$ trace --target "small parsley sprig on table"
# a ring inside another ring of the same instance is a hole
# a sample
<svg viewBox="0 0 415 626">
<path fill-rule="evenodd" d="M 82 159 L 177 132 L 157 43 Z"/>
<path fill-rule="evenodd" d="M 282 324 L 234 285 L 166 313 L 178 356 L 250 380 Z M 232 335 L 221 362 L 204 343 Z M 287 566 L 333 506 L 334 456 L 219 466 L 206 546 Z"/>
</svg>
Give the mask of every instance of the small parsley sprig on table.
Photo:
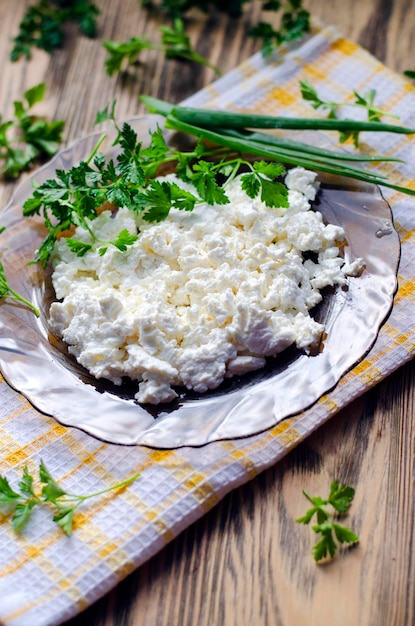
<svg viewBox="0 0 415 626">
<path fill-rule="evenodd" d="M 137 62 L 144 49 L 157 50 L 163 53 L 166 59 L 182 59 L 202 64 L 214 70 L 216 74 L 220 76 L 220 70 L 194 49 L 185 30 L 184 16 L 188 10 L 194 6 L 201 10 L 206 12 L 214 6 L 234 17 L 241 17 L 243 8 L 243 2 L 224 3 L 220 2 L 161 2 L 161 9 L 165 9 L 173 20 L 173 26 L 161 25 L 159 29 L 161 34 L 161 44 L 153 43 L 144 37 L 140 38 L 134 37 L 124 42 L 109 40 L 105 40 L 103 44 L 108 53 L 105 65 L 107 73 L 111 75 L 119 71 L 128 64 Z M 269 56 L 273 50 L 285 43 L 299 39 L 306 33 L 310 31 L 310 13 L 302 7 L 302 0 L 287 0 L 283 3 L 279 0 L 267 0 L 262 3 L 262 10 L 281 13 L 280 25 L 275 29 L 270 23 L 261 21 L 250 29 L 248 35 L 256 40 L 261 40 L 261 47 L 263 56 Z M 148 6 L 149 2 L 143 1 L 142 6 Z"/>
<path fill-rule="evenodd" d="M 72 533 L 74 513 L 79 506 L 87 500 L 104 494 L 108 492 L 121 489 L 129 485 L 139 477 L 139 472 L 116 484 L 96 492 L 84 495 L 77 495 L 69 493 L 62 488 L 50 474 L 43 461 L 40 461 L 38 475 L 41 488 L 40 494 L 36 492 L 34 486 L 34 478 L 30 473 L 26 465 L 23 469 L 22 476 L 18 484 L 18 491 L 12 488 L 6 477 L 0 475 L 0 503 L 11 515 L 12 528 L 17 532 L 21 532 L 31 517 L 33 510 L 36 506 L 49 505 L 54 512 L 53 520 L 63 531 L 69 537 Z"/>
<path fill-rule="evenodd" d="M 19 26 L 19 32 L 13 40 L 13 46 L 10 56 L 11 61 L 15 62 L 22 57 L 30 59 L 33 48 L 41 49 L 49 53 L 62 46 L 64 37 L 63 28 L 64 24 L 70 21 L 78 24 L 80 30 L 85 36 L 92 38 L 96 36 L 96 20 L 99 13 L 98 8 L 87 0 L 41 0 L 28 8 Z"/>
<path fill-rule="evenodd" d="M 310 31 L 310 14 L 303 6 L 302 0 L 263 0 L 261 7 L 262 11 L 271 12 L 280 16 L 280 22 L 277 29 L 270 22 L 260 21 L 249 30 L 248 36 L 261 41 L 262 55 L 267 56 L 282 44 L 299 39 Z M 213 9 L 217 9 L 233 18 L 240 18 L 248 0 L 233 0 L 225 2 L 221 0 L 163 0 L 159 3 L 161 9 L 166 11 L 170 17 L 182 19 L 190 9 L 195 8 L 207 13 Z M 141 0 L 142 6 L 149 6 L 153 4 L 150 0 Z"/>
<path fill-rule="evenodd" d="M 233 17 L 237 18 L 241 16 L 243 11 L 244 5 L 250 0 L 228 0 L 224 3 L 223 0 L 162 0 L 157 3 L 160 8 L 168 13 L 172 17 L 178 17 L 182 16 L 188 11 L 195 8 L 207 13 L 208 12 L 215 8 L 228 14 Z M 143 7 L 154 6 L 153 0 L 140 0 Z"/>
<path fill-rule="evenodd" d="M 52 157 L 57 151 L 60 144 L 65 123 L 61 120 L 50 121 L 32 114 L 32 107 L 44 99 L 46 87 L 45 83 L 41 83 L 25 91 L 22 100 L 14 101 L 14 119 L 6 121 L 0 117 L 0 159 L 3 163 L 0 172 L 7 178 L 16 178 L 37 160 L 46 157 Z"/>
<path fill-rule="evenodd" d="M 255 39 L 262 41 L 261 48 L 263 57 L 269 56 L 274 50 L 282 45 L 282 44 L 301 39 L 304 35 L 310 32 L 310 13 L 302 6 L 302 0 L 288 0 L 284 3 L 279 0 L 270 0 L 263 2 L 262 9 L 277 12 L 282 11 L 280 25 L 276 30 L 270 23 L 261 21 L 250 30 L 249 35 Z"/>
<path fill-rule="evenodd" d="M 153 43 L 145 37 L 140 38 L 134 37 L 125 42 L 110 40 L 104 40 L 103 45 L 108 54 L 105 64 L 106 72 L 110 76 L 119 71 L 124 67 L 129 64 L 137 63 L 143 50 L 154 50 L 162 52 L 166 59 L 180 59 L 201 64 L 211 68 L 218 76 L 220 73 L 219 69 L 212 64 L 192 47 L 190 39 L 186 33 L 183 20 L 177 17 L 172 26 L 163 25 L 159 27 L 161 35 L 161 44 Z"/>
<path fill-rule="evenodd" d="M 342 483 L 341 485 L 337 479 L 331 483 L 329 497 L 326 499 L 311 496 L 305 489 L 303 492 L 306 498 L 310 501 L 313 506 L 307 511 L 305 515 L 297 519 L 297 523 L 305 524 L 309 524 L 315 515 L 318 523 L 311 527 L 315 533 L 322 535 L 320 540 L 313 546 L 313 557 L 317 562 L 329 556 L 333 558 L 337 551 L 337 546 L 336 539 L 340 543 L 356 544 L 359 540 L 358 536 L 351 530 L 345 526 L 337 522 L 335 516 L 327 510 L 327 506 L 331 506 L 337 516 L 345 515 L 348 511 L 355 495 L 355 489 Z"/>
<path fill-rule="evenodd" d="M 195 147 L 185 152 L 169 146 L 160 128 L 150 132 L 149 146 L 144 147 L 132 127 L 126 122 L 120 128 L 115 121 L 113 105 L 98 113 L 97 122 L 111 120 L 115 125 L 117 136 L 113 144 L 119 150 L 116 159 L 107 160 L 99 149 L 106 135 L 102 136 L 88 158 L 66 171 L 57 169 L 55 178 L 47 180 L 36 187 L 31 197 L 24 202 L 23 211 L 25 216 L 42 215 L 48 234 L 37 252 L 35 262 L 40 262 L 45 267 L 53 250 L 57 238 L 71 227 L 82 226 L 89 235 L 89 241 L 79 241 L 70 236 L 66 242 L 79 257 L 96 248 L 102 256 L 111 244 L 122 251 L 137 240 L 138 234 L 123 230 L 113 241 L 102 241 L 94 235 L 93 221 L 98 215 L 100 207 L 109 202 L 114 209 L 126 207 L 147 222 L 159 222 L 165 219 L 172 208 L 191 212 L 197 204 L 203 202 L 222 205 L 227 204 L 226 186 L 243 167 L 246 171 L 242 176 L 242 184 L 247 194 L 252 198 L 259 196 L 270 207 L 288 207 L 288 189 L 278 178 L 286 171 L 281 164 L 258 161 L 253 164 L 232 150 L 207 146 L 201 141 L 197 141 Z M 196 188 L 194 193 L 183 188 L 174 181 L 154 178 L 161 166 L 172 163 L 178 177 Z M 224 183 L 220 185 L 219 178 L 224 178 Z"/>
<path fill-rule="evenodd" d="M 307 80 L 301 80 L 300 85 L 301 95 L 304 100 L 310 103 L 315 110 L 320 109 L 328 110 L 328 119 L 338 119 L 338 113 L 340 108 L 345 107 L 356 107 L 365 109 L 367 113 L 367 120 L 370 122 L 381 122 L 381 118 L 385 116 L 399 120 L 399 116 L 392 114 L 377 107 L 374 103 L 376 95 L 376 90 L 371 88 L 366 95 L 361 95 L 356 91 L 352 91 L 356 99 L 352 102 L 332 102 L 321 99 L 315 87 Z M 360 133 L 359 129 L 347 129 L 339 132 L 339 140 L 342 144 L 351 137 L 355 146 L 358 147 L 359 143 Z"/>
</svg>

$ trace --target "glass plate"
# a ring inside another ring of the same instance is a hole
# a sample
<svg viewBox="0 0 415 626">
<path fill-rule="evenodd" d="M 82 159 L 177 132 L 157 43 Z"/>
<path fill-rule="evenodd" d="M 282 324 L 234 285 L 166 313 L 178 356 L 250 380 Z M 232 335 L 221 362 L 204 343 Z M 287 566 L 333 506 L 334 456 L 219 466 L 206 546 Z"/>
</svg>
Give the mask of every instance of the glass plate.
<svg viewBox="0 0 415 626">
<path fill-rule="evenodd" d="M 347 239 L 344 254 L 347 261 L 362 256 L 367 267 L 361 277 L 348 279 L 347 287 L 328 292 L 316 313 L 318 319 L 324 321 L 327 333 L 321 351 L 309 356 L 291 348 L 275 359 L 270 359 L 264 369 L 241 377 L 230 379 L 217 389 L 202 395 L 185 392 L 172 404 L 154 407 L 136 404 L 132 385 L 117 387 L 108 382 L 94 379 L 69 356 L 62 342 L 52 335 L 48 326 L 48 308 L 53 296 L 49 277 L 36 265 L 27 265 L 45 236 L 41 220 L 22 218 L 22 203 L 32 194 L 33 185 L 53 176 L 57 168 L 67 169 L 91 153 L 99 134 L 85 137 L 64 150 L 20 185 L 11 202 L 0 214 L 0 225 L 8 228 L 0 237 L 0 256 L 11 286 L 35 303 L 42 313 L 39 319 L 23 307 L 4 301 L 0 304 L 0 369 L 9 384 L 24 395 L 36 408 L 67 426 L 79 428 L 100 439 L 117 444 L 141 444 L 162 448 L 171 448 L 186 445 L 202 445 L 212 441 L 251 435 L 273 426 L 285 418 L 303 411 L 336 385 L 342 376 L 368 352 L 392 306 L 397 284 L 396 276 L 400 253 L 399 239 L 393 226 L 391 210 L 377 187 L 339 178 L 321 177 L 322 186 L 315 205 L 327 221 L 343 225 Z M 145 144 L 149 129 L 162 120 L 156 116 L 143 116 L 129 121 Z"/>
</svg>

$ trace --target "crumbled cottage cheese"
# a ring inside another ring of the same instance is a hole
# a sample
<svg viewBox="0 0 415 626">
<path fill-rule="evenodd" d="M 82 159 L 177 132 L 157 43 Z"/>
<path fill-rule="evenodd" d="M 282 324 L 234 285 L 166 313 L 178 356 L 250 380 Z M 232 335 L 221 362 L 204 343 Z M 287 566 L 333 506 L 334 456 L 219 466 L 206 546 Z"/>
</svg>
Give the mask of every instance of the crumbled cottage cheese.
<svg viewBox="0 0 415 626">
<path fill-rule="evenodd" d="M 114 219 L 107 210 L 94 221 L 94 232 L 103 240 L 114 238 L 124 227 L 133 232 L 140 228 L 139 240 L 124 253 L 111 246 L 103 257 L 96 250 L 78 258 L 61 239 L 56 246 L 52 279 L 58 302 L 53 303 L 50 310 L 51 328 L 68 343 L 70 353 L 97 378 L 104 378 L 120 385 L 124 376 L 138 381 L 137 402 L 156 404 L 170 401 L 178 396 L 173 387 L 181 386 L 201 393 L 217 387 L 226 378 L 264 367 L 266 357 L 275 355 L 292 344 L 307 351 L 318 344 L 324 327 L 311 318 L 308 311 L 320 302 L 323 286 L 344 284 L 349 273 L 357 274 L 362 268 L 361 259 L 347 269 L 339 253 L 338 243 L 343 241 L 345 234 L 341 227 L 324 223 L 321 214 L 309 208 L 318 188 L 314 173 L 296 167 L 286 175 L 290 209 L 267 208 L 259 199 L 251 200 L 242 189 L 237 178 L 225 189 L 232 203 L 224 206 L 198 205 L 192 213 L 172 209 L 167 220 L 156 224 L 143 223 L 128 209 L 120 209 Z M 88 240 L 88 234 L 78 227 L 76 238 Z M 302 255 L 309 251 L 315 253 L 316 262 Z"/>
</svg>

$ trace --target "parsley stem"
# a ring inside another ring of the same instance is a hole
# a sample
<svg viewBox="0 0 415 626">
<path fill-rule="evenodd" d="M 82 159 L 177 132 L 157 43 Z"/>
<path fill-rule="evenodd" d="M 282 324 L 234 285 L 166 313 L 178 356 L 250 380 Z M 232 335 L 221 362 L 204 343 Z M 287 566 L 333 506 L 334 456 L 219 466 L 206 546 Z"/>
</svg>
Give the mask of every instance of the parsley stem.
<svg viewBox="0 0 415 626">
<path fill-rule="evenodd" d="M 9 287 L 8 289 L 10 298 L 18 302 L 20 302 L 30 308 L 37 318 L 40 316 L 40 312 L 36 306 L 34 304 L 11 288 Z"/>
<path fill-rule="evenodd" d="M 305 489 L 302 490 L 305 497 L 313 504 L 314 504 L 313 499 L 310 493 Z"/>
<path fill-rule="evenodd" d="M 103 133 L 100 137 L 92 151 L 87 160 L 87 164 L 90 164 L 99 150 L 102 144 L 105 140 L 107 138 L 107 134 Z"/>
<path fill-rule="evenodd" d="M 11 288 L 7 280 L 5 272 L 4 267 L 0 260 L 0 299 L 5 298 L 9 298 L 13 300 L 21 303 L 25 305 L 38 317 L 40 316 L 40 312 L 35 305 L 23 296 Z"/>
<path fill-rule="evenodd" d="M 124 480 L 120 482 L 93 493 L 91 493 L 84 495 L 78 495 L 67 493 L 65 494 L 64 498 L 66 502 L 73 501 L 78 501 L 80 503 L 88 499 L 102 495 L 108 492 L 120 489 L 128 485 L 136 480 L 140 475 L 139 471 L 137 473 Z"/>
</svg>

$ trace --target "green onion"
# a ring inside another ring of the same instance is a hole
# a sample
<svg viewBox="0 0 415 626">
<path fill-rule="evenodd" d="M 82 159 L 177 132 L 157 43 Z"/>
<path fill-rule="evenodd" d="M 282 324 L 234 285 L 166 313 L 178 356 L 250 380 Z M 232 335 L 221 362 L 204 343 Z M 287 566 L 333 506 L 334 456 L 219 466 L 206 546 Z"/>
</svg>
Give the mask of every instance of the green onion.
<svg viewBox="0 0 415 626">
<path fill-rule="evenodd" d="M 276 117 L 260 115 L 217 111 L 176 106 L 153 97 L 141 96 L 141 100 L 151 112 L 157 113 L 166 117 L 165 127 L 197 137 L 201 139 L 234 151 L 305 168 L 385 186 L 410 195 L 415 195 L 415 189 L 392 184 L 383 174 L 374 173 L 347 163 L 351 161 L 366 162 L 378 162 L 401 161 L 387 156 L 359 155 L 334 151 L 317 147 L 290 139 L 250 130 L 254 128 L 272 129 L 345 130 L 359 131 L 366 130 L 410 134 L 415 133 L 415 129 L 378 122 L 363 122 L 348 120 Z"/>
<path fill-rule="evenodd" d="M 148 96 L 142 96 L 141 101 L 150 109 L 163 115 L 171 115 L 179 120 L 193 125 L 207 127 L 213 126 L 239 129 L 248 128 L 299 130 L 368 131 L 377 132 L 388 132 L 404 134 L 415 134 L 415 129 L 381 122 L 359 121 L 346 119 L 312 118 L 303 118 L 265 115 L 201 109 L 173 105 Z"/>
<path fill-rule="evenodd" d="M 328 149 L 319 148 L 315 146 L 294 140 L 273 135 L 268 133 L 254 132 L 246 130 L 238 130 L 231 128 L 225 131 L 227 135 L 234 137 L 239 137 L 246 140 L 265 145 L 300 151 L 311 154 L 324 156 L 327 157 L 328 153 Z M 379 155 L 369 155 L 356 154 L 344 151 L 340 152 L 330 151 L 330 158 L 343 161 L 368 162 L 390 161 L 393 162 L 404 162 L 400 159 Z"/>
</svg>

